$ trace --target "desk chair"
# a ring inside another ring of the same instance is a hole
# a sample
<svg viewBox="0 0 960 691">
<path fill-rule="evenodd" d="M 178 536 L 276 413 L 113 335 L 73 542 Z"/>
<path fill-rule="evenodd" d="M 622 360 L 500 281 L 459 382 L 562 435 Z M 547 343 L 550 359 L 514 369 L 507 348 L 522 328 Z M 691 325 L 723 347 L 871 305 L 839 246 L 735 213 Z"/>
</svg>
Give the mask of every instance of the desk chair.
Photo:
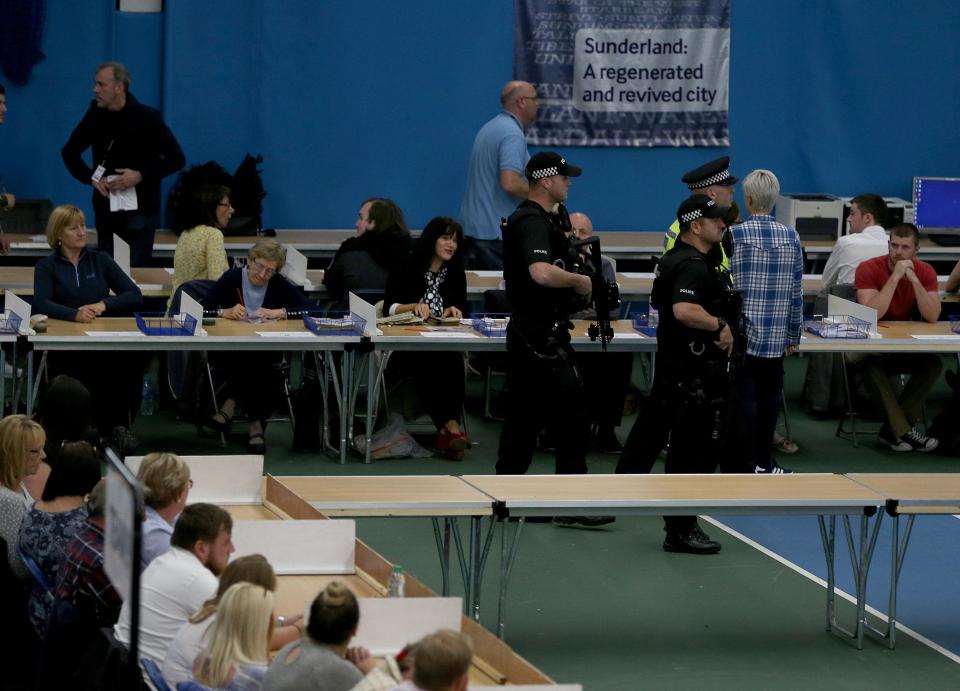
<svg viewBox="0 0 960 691">
<path fill-rule="evenodd" d="M 146 658 L 140 658 L 140 665 L 147 676 L 150 682 L 157 691 L 173 691 L 165 679 L 158 665 L 153 660 Z"/>
</svg>

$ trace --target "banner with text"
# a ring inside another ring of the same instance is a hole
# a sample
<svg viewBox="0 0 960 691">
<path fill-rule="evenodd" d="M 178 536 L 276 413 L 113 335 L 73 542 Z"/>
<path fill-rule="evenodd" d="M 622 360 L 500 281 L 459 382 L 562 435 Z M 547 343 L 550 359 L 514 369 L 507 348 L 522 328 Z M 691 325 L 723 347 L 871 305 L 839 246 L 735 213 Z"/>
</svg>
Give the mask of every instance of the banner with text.
<svg viewBox="0 0 960 691">
<path fill-rule="evenodd" d="M 729 146 L 728 97 L 730 46 L 730 0 L 688 0 L 682 3 L 653 0 L 516 0 L 516 23 L 514 37 L 514 77 L 535 84 L 540 102 L 537 120 L 527 128 L 527 143 L 537 146 Z"/>
</svg>

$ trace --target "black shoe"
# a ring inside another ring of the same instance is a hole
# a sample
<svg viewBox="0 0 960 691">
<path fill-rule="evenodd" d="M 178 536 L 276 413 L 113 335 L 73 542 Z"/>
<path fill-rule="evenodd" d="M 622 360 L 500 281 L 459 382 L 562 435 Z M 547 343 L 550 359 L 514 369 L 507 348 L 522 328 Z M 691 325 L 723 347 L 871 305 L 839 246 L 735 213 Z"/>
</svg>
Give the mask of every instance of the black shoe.
<svg viewBox="0 0 960 691">
<path fill-rule="evenodd" d="M 712 540 L 697 526 L 686 536 L 667 534 L 663 543 L 663 549 L 667 552 L 697 554 L 701 554 L 705 555 L 718 553 L 721 549 L 720 543 Z"/>
<path fill-rule="evenodd" d="M 612 516 L 557 516 L 553 518 L 553 523 L 560 526 L 569 527 L 598 527 L 610 524 L 615 522 L 616 518 Z"/>
</svg>

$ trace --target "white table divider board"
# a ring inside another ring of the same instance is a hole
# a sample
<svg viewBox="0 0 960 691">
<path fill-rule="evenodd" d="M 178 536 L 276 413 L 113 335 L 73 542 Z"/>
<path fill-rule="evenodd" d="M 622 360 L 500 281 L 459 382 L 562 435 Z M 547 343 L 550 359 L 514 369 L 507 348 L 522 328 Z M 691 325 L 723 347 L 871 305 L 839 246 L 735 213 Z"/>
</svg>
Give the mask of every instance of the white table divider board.
<svg viewBox="0 0 960 691">
<path fill-rule="evenodd" d="M 582 691 L 583 688 L 581 684 L 568 684 L 546 685 L 537 684 L 533 685 L 520 684 L 516 685 L 510 684 L 509 687 L 510 691 Z M 470 684 L 467 691 L 486 691 L 491 688 L 488 686 L 479 686 Z"/>
<path fill-rule="evenodd" d="M 356 536 L 355 521 L 346 519 L 326 520 L 288 520 L 278 521 L 238 520 L 233 523 L 232 540 L 236 549 L 233 559 L 250 554 L 261 554 L 267 558 L 278 575 L 310 575 L 355 574 L 355 546 Z"/>
<path fill-rule="evenodd" d="M 356 636 L 352 639 L 351 644 L 368 648 L 373 656 L 393 655 L 400 651 L 404 646 L 440 629 L 461 630 L 463 603 L 460 597 L 425 597 L 387 598 L 359 598 L 360 620 Z"/>
<path fill-rule="evenodd" d="M 202 502 L 227 505 L 236 504 L 262 504 L 263 455 L 212 455 L 210 456 L 180 456 L 188 465 L 194 485 L 189 494 L 188 503 Z M 143 457 L 126 457 L 125 463 L 135 475 L 138 471 Z"/>
</svg>

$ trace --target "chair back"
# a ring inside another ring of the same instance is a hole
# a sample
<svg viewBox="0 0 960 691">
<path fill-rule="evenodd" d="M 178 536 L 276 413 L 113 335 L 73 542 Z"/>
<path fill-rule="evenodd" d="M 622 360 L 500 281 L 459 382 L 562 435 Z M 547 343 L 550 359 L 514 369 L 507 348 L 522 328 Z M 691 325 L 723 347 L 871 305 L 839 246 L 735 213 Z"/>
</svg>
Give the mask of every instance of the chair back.
<svg viewBox="0 0 960 691">
<path fill-rule="evenodd" d="M 140 664 L 150 681 L 156 689 L 156 691 L 173 691 L 165 679 L 158 665 L 153 660 L 146 658 L 140 658 Z"/>
<path fill-rule="evenodd" d="M 180 310 L 181 296 L 185 292 L 200 303 L 204 300 L 216 282 L 212 280 L 195 280 L 185 282 L 178 287 L 172 298 L 168 312 L 168 315 L 179 314 Z"/>
</svg>

